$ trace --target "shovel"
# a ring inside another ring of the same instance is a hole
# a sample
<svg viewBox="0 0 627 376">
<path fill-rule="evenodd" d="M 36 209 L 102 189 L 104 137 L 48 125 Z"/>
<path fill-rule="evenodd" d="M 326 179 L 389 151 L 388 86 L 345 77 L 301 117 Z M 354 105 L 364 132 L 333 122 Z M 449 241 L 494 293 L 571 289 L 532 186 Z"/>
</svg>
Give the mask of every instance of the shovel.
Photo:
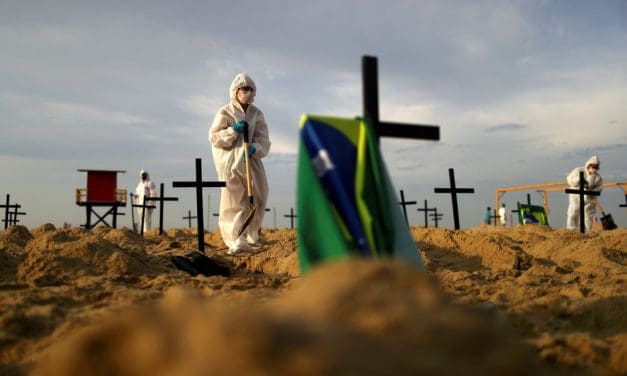
<svg viewBox="0 0 627 376">
<path fill-rule="evenodd" d="M 611 214 L 605 214 L 605 213 L 602 207 L 599 202 L 595 199 L 594 202 L 601 212 L 602 216 L 600 219 L 602 226 L 603 230 L 612 230 L 617 228 L 617 226 L 613 220 Z"/>
<path fill-rule="evenodd" d="M 246 175 L 247 191 L 249 202 L 249 212 L 241 228 L 238 233 L 238 237 L 243 233 L 250 223 L 255 213 L 256 209 L 254 204 L 253 193 L 253 189 L 251 176 L 250 169 L 249 146 L 249 140 L 248 123 L 245 123 L 244 132 L 243 131 L 244 139 L 244 149 L 245 161 Z"/>
</svg>

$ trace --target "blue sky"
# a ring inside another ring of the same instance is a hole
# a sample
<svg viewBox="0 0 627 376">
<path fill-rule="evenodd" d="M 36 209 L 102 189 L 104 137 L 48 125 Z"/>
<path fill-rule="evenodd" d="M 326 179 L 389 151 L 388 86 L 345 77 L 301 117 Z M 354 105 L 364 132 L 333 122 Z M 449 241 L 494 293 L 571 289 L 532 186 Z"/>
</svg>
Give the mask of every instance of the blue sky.
<svg viewBox="0 0 627 376">
<path fill-rule="evenodd" d="M 380 114 L 383 120 L 441 125 L 440 142 L 383 139 L 382 147 L 393 181 L 409 200 L 427 201 L 444 213 L 443 226 L 452 227 L 450 198 L 433 194 L 433 188 L 448 185 L 448 168 L 455 168 L 458 186 L 475 188 L 476 194 L 460 196 L 462 228 L 480 224 L 485 206 L 493 206 L 495 188 L 559 181 L 595 153 L 602 160 L 601 173 L 607 183 L 627 180 L 627 1 L 381 1 L 241 1 L 237 2 L 165 1 L 2 1 L 0 5 L 0 195 L 10 194 L 28 213 L 22 223 L 32 228 L 46 222 L 84 224 L 84 210 L 74 204 L 74 189 L 85 186 L 85 176 L 76 169 L 125 169 L 118 186 L 133 191 L 141 169 L 147 169 L 157 183 L 166 183 L 166 194 L 180 196 L 180 203 L 166 203 L 166 226 L 186 226 L 182 217 L 195 208 L 192 191 L 172 189 L 171 181 L 192 179 L 195 157 L 202 157 L 205 179 L 216 179 L 206 134 L 217 109 L 228 101 L 228 85 L 237 72 L 246 71 L 257 81 L 258 93 L 255 103 L 264 111 L 270 127 L 272 152 L 265 162 L 271 189 L 269 207 L 276 208 L 277 226 L 290 225 L 284 215 L 295 205 L 297 126 L 300 114 L 311 113 L 352 117 L 361 114 L 360 58 L 365 54 L 379 57 Z M 627 226 L 627 211 L 617 206 L 625 200 L 621 189 L 606 188 L 600 201 L 620 226 Z M 550 193 L 551 225 L 565 226 L 566 194 Z M 507 193 L 502 199 L 511 209 L 517 201 L 526 201 L 526 193 Z M 410 206 L 410 221 L 421 225 L 423 216 Z M 217 207 L 219 192 L 207 190 L 214 212 Z M 533 203 L 541 203 L 541 195 L 530 191 Z M 129 211 L 120 223 L 130 225 Z M 265 223 L 272 226 L 274 218 L 271 213 Z"/>
</svg>

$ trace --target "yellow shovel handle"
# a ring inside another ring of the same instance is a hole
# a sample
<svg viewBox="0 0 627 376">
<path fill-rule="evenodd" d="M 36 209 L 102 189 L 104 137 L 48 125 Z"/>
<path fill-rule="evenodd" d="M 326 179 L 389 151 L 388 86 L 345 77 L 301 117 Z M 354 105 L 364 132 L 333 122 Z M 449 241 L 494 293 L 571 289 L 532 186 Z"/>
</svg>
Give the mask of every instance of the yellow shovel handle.
<svg viewBox="0 0 627 376">
<path fill-rule="evenodd" d="M 244 143 L 245 161 L 246 172 L 247 188 L 247 192 L 249 197 L 252 197 L 253 195 L 252 181 L 250 171 L 250 167 L 249 148 L 249 143 Z"/>
</svg>

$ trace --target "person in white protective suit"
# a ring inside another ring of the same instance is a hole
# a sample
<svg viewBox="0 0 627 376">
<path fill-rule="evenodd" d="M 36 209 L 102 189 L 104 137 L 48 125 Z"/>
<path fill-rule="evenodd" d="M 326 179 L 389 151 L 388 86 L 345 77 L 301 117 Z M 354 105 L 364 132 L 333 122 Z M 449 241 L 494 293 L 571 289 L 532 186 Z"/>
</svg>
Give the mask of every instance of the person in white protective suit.
<svg viewBox="0 0 627 376">
<path fill-rule="evenodd" d="M 584 177 L 585 181 L 583 183 L 586 190 L 591 190 L 601 192 L 603 183 L 602 178 L 598 172 L 600 168 L 600 159 L 595 155 L 588 160 L 583 168 L 579 167 L 575 168 L 567 177 L 567 183 L 571 189 L 578 189 L 580 185 L 579 176 L 580 171 L 584 171 Z M 569 194 L 569 205 L 567 211 L 567 229 L 575 230 L 579 228 L 579 196 L 575 194 Z M 584 198 L 585 227 L 587 232 L 591 229 L 596 210 L 595 200 L 595 196 L 590 196 L 586 195 Z"/>
<path fill-rule="evenodd" d="M 219 179 L 226 182 L 226 188 L 221 189 L 221 196 L 219 214 L 219 228 L 224 242 L 229 248 L 228 254 L 236 254 L 250 250 L 252 246 L 259 246 L 259 233 L 264 216 L 269 189 L 262 159 L 267 156 L 270 150 L 270 143 L 267 123 L 261 110 L 252 104 L 256 93 L 256 84 L 246 73 L 238 73 L 229 87 L 230 103 L 220 108 L 209 130 L 209 141 L 212 146 L 212 155 Z M 241 236 L 237 236 L 250 211 L 248 198 L 244 149 L 244 122 L 248 122 L 250 167 L 255 211 L 253 218 Z"/>
<path fill-rule="evenodd" d="M 504 205 L 503 203 L 501 208 L 499 208 L 499 217 L 501 226 L 506 226 L 507 222 L 507 211 L 505 203 Z"/>
<path fill-rule="evenodd" d="M 156 197 L 158 194 L 154 182 L 150 180 L 148 172 L 141 170 L 140 173 L 140 181 L 136 187 L 135 200 L 135 204 L 142 205 L 144 201 L 144 196 L 149 197 Z M 148 231 L 151 227 L 151 220 L 152 216 L 153 208 L 145 208 L 144 215 L 144 232 Z M 142 207 L 137 208 L 138 213 L 139 223 L 141 227 Z M 155 201 L 147 200 L 145 205 L 155 205 Z"/>
</svg>

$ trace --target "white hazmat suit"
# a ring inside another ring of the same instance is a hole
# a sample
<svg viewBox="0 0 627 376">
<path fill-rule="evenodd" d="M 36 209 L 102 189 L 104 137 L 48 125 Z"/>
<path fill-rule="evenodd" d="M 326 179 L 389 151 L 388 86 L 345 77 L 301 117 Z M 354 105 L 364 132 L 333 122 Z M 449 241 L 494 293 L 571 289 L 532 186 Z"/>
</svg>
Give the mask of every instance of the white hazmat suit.
<svg viewBox="0 0 627 376">
<path fill-rule="evenodd" d="M 603 181 L 598 171 L 600 167 L 600 159 L 595 155 L 588 160 L 583 168 L 579 167 L 575 168 L 567 177 L 567 183 L 571 189 L 578 189 L 580 185 L 579 178 L 580 171 L 584 171 L 584 178 L 588 184 L 585 187 L 586 190 L 591 190 L 600 192 L 602 189 Z M 569 205 L 567 211 L 567 229 L 575 230 L 579 228 L 579 196 L 575 194 L 569 194 Z M 587 232 L 591 229 L 596 209 L 594 201 L 596 197 L 586 195 L 584 198 L 584 204 L 585 226 Z M 594 165 L 598 166 L 596 169 L 589 166 Z"/>
<path fill-rule="evenodd" d="M 140 176 L 140 181 L 136 187 L 135 200 L 135 204 L 141 205 L 143 204 L 144 196 L 149 197 L 156 197 L 158 194 L 154 182 L 150 179 L 149 174 L 145 171 L 141 169 Z M 144 232 L 148 231 L 151 227 L 151 220 L 152 216 L 153 208 L 145 208 L 144 215 Z M 141 221 L 142 211 L 142 207 L 137 208 L 138 216 L 139 226 L 141 226 Z M 145 205 L 155 205 L 155 201 L 147 200 Z M 142 177 L 145 175 L 145 178 Z"/>
<path fill-rule="evenodd" d="M 226 188 L 221 189 L 221 195 L 219 215 L 219 226 L 223 240 L 229 248 L 229 253 L 234 253 L 249 250 L 251 244 L 258 244 L 259 232 L 264 217 L 268 194 L 268 185 L 265 170 L 261 159 L 269 154 L 270 144 L 267 124 L 261 110 L 252 104 L 256 91 L 256 86 L 253 80 L 245 73 L 238 73 L 232 82 L 229 89 L 230 103 L 220 108 L 209 130 L 209 141 L 212 146 L 212 155 L 219 179 L 226 182 Z M 246 174 L 243 135 L 237 132 L 232 126 L 240 120 L 246 121 L 249 125 L 249 144 L 256 150 L 250 158 L 250 165 L 254 204 L 256 208 L 254 216 L 245 231 L 238 238 L 238 233 L 249 213 L 249 205 L 246 181 Z M 252 91 L 246 111 L 237 97 L 238 88 L 252 87 Z"/>
<path fill-rule="evenodd" d="M 498 209 L 500 210 L 498 211 L 499 215 L 500 223 L 502 226 L 506 226 L 507 222 L 507 211 L 505 207 L 505 205 Z"/>
</svg>

